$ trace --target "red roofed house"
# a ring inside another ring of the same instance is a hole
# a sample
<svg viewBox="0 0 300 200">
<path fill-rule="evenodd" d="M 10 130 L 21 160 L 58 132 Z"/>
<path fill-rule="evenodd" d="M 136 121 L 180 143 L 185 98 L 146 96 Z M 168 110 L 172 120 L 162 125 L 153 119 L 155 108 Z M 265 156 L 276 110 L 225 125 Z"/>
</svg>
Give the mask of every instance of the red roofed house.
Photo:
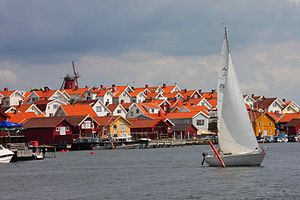
<svg viewBox="0 0 300 200">
<path fill-rule="evenodd" d="M 72 146 L 72 149 L 77 149 L 75 150 L 84 149 L 89 149 L 91 148 L 91 144 L 97 142 L 97 136 L 98 122 L 93 118 L 88 115 L 84 116 L 70 116 L 66 117 L 66 119 L 71 125 L 71 127 L 73 135 L 74 142 Z"/>
<path fill-rule="evenodd" d="M 24 100 L 24 95 L 23 97 L 22 93 L 17 90 L 15 90 L 9 91 L 8 88 L 4 88 L 4 90 L 2 91 L 0 91 L 0 94 L 3 96 L 1 100 L 2 104 L 2 107 L 8 107 L 20 105 Z"/>
<path fill-rule="evenodd" d="M 279 119 L 278 124 L 278 128 L 280 133 L 287 133 L 286 124 L 292 120 L 295 119 L 300 118 L 300 113 L 285 113 L 287 114 L 283 114 L 281 118 Z"/>
<path fill-rule="evenodd" d="M 39 144 L 52 145 L 62 145 L 66 146 L 69 145 L 70 147 L 73 142 L 74 136 L 71 128 L 71 124 L 67 121 L 65 117 L 47 117 L 43 118 L 31 118 L 23 125 L 25 138 L 27 142 L 34 141 L 39 141 Z"/>
<path fill-rule="evenodd" d="M 107 106 L 108 109 L 113 116 L 123 116 L 121 117 L 126 118 L 127 112 L 125 108 L 120 104 L 111 104 Z"/>
<path fill-rule="evenodd" d="M 285 101 L 285 99 L 281 100 L 284 102 L 283 109 L 282 108 L 282 113 L 296 113 L 300 111 L 300 109 L 299 104 L 298 106 L 295 102 L 291 101 Z"/>
<path fill-rule="evenodd" d="M 145 101 L 146 99 L 146 94 L 144 93 L 145 89 L 146 88 L 138 88 L 136 89 L 132 92 L 130 92 L 131 98 L 131 102 L 137 103 L 141 103 Z"/>
<path fill-rule="evenodd" d="M 54 116 L 54 115 L 57 111 L 61 105 L 65 105 L 67 104 L 63 102 L 58 100 L 39 100 L 41 101 L 37 101 L 34 103 L 38 109 L 42 111 L 46 117 L 50 117 Z"/>
<path fill-rule="evenodd" d="M 107 108 L 108 107 L 104 105 L 100 99 L 96 100 L 82 101 L 78 101 L 74 104 L 85 104 L 90 105 L 95 112 L 96 112 L 97 116 L 107 116 L 111 114 L 111 111 Z"/>
<path fill-rule="evenodd" d="M 152 140 L 167 138 L 171 138 L 172 136 L 171 128 L 173 125 L 170 121 L 166 121 L 162 119 L 140 119 L 134 118 L 136 119 L 130 119 L 128 120 L 132 123 L 131 128 L 131 134 L 133 138 L 134 139 L 147 138 L 154 139 Z"/>
<path fill-rule="evenodd" d="M 113 102 L 113 96 L 112 92 L 108 89 L 103 88 L 103 86 L 101 86 L 98 93 L 97 94 L 96 98 L 101 100 L 104 105 L 112 104 Z"/>
<path fill-rule="evenodd" d="M 113 95 L 113 102 L 114 104 L 119 103 L 130 103 L 131 101 L 131 96 L 129 92 L 133 92 L 132 88 L 128 86 L 118 86 L 112 85 L 111 91 Z"/>
<path fill-rule="evenodd" d="M 280 99 L 276 97 L 274 98 L 266 98 L 264 97 L 259 99 L 254 103 L 253 108 L 253 109 L 258 111 L 261 112 L 276 112 L 281 113 L 284 105 L 284 102 Z"/>
<path fill-rule="evenodd" d="M 24 101 L 27 103 L 31 104 L 36 102 L 37 101 L 55 100 L 58 100 L 62 102 L 67 103 L 69 102 L 69 97 L 60 91 L 58 90 L 52 90 L 47 87 L 44 87 L 44 90 L 38 90 L 32 91 L 30 95 L 28 95 Z"/>
<path fill-rule="evenodd" d="M 208 128 L 209 117 L 206 112 L 201 111 L 197 111 L 195 112 L 184 112 L 168 113 L 165 117 L 171 120 L 175 125 L 190 124 L 194 125 L 198 130 L 198 135 L 205 134 L 209 133 Z"/>
<path fill-rule="evenodd" d="M 174 85 L 168 86 L 164 83 L 162 87 L 163 92 L 165 93 L 169 93 L 180 92 L 181 90 L 176 84 Z"/>
<path fill-rule="evenodd" d="M 299 136 L 300 134 L 300 118 L 296 118 L 294 119 L 293 119 L 286 124 L 286 130 L 288 135 L 295 136 Z"/>
<path fill-rule="evenodd" d="M 185 89 L 181 91 L 180 90 L 180 94 L 183 96 L 184 100 L 188 100 L 187 101 L 191 99 L 196 99 L 201 97 L 201 95 L 198 90 L 189 90 Z"/>
<path fill-rule="evenodd" d="M 97 117 L 93 118 L 97 121 L 98 124 L 97 131 L 99 135 L 102 138 L 112 137 L 114 139 L 120 141 L 120 140 L 123 141 L 131 140 L 131 133 L 130 126 L 132 125 L 131 122 L 130 122 L 121 116 L 109 116 L 105 117 Z"/>
<path fill-rule="evenodd" d="M 32 118 L 36 118 L 38 117 L 40 118 L 45 116 L 43 114 L 37 115 L 33 112 L 20 112 L 18 113 L 8 113 L 9 117 L 10 117 L 10 121 L 16 123 L 23 124 L 28 121 L 28 120 Z"/>
</svg>

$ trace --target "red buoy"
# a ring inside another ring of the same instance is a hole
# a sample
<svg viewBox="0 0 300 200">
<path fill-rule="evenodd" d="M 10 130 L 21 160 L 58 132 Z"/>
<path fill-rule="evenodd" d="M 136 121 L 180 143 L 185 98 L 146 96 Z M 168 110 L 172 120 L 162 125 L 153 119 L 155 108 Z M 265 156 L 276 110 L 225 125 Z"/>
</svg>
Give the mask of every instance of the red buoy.
<svg viewBox="0 0 300 200">
<path fill-rule="evenodd" d="M 92 155 L 95 153 L 92 151 L 89 153 Z"/>
</svg>

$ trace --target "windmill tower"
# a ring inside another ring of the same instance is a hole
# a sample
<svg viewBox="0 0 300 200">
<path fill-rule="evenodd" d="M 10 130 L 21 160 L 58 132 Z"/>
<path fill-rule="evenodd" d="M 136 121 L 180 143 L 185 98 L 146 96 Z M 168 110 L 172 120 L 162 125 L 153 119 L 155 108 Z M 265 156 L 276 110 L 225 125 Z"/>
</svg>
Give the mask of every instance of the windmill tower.
<svg viewBox="0 0 300 200">
<path fill-rule="evenodd" d="M 67 89 L 75 89 L 79 88 L 78 79 L 79 78 L 80 78 L 79 74 L 75 69 L 75 64 L 73 60 L 72 63 L 73 71 L 74 75 L 67 74 L 64 78 L 64 80 L 61 86 L 60 90 Z"/>
</svg>

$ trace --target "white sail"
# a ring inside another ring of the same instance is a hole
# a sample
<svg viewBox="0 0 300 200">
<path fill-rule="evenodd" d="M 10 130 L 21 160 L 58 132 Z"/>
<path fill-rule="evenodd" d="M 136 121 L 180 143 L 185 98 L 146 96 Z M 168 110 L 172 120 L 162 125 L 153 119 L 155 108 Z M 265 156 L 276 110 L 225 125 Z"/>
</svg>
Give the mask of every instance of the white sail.
<svg viewBox="0 0 300 200">
<path fill-rule="evenodd" d="M 222 152 L 224 153 L 241 154 L 250 152 L 258 148 L 258 144 L 255 137 L 253 130 L 242 96 L 239 86 L 235 70 L 232 61 L 231 54 L 229 49 L 228 42 L 227 34 L 225 31 L 225 36 L 221 54 L 222 57 L 221 68 L 218 78 L 218 128 L 219 130 L 218 135 L 219 145 Z"/>
</svg>

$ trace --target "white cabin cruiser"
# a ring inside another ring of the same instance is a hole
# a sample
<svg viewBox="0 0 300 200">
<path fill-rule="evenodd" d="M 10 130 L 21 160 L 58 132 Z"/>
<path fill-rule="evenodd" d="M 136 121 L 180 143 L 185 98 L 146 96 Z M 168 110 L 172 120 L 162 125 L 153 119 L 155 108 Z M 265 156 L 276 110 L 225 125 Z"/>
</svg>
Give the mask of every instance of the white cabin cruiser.
<svg viewBox="0 0 300 200">
<path fill-rule="evenodd" d="M 8 149 L 7 149 L 1 145 L 0 146 L 0 164 L 5 163 L 9 163 L 11 160 L 14 154 L 13 152 Z"/>
</svg>

